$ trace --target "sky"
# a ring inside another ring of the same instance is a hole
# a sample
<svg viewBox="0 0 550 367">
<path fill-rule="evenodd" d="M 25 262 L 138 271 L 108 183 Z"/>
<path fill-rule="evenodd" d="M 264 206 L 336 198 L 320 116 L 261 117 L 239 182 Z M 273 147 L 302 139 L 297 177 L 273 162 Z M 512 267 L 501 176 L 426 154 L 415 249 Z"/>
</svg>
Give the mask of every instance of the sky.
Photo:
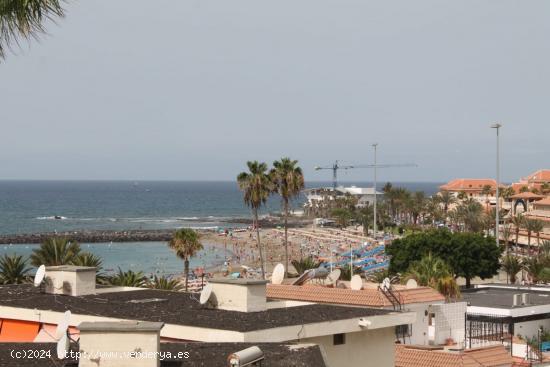
<svg viewBox="0 0 550 367">
<path fill-rule="evenodd" d="M 495 177 L 496 135 L 490 124 L 501 122 L 501 174 L 503 181 L 511 182 L 540 168 L 550 168 L 550 1 L 472 0 L 450 1 L 284 0 L 274 1 L 240 0 L 146 1 L 142 0 L 88 1 L 68 0 L 65 17 L 47 25 L 48 34 L 17 49 L 0 62 L 0 179 L 234 180 L 249 159 L 270 162 L 286 155 L 298 160 L 308 181 L 330 180 L 331 171 L 316 171 L 312 168 L 339 160 L 343 164 L 373 164 L 373 143 L 378 143 L 378 163 L 416 163 L 419 167 L 383 169 L 377 173 L 381 181 L 445 181 L 458 177 Z M 341 171 L 340 178 L 346 181 L 364 181 L 372 179 L 371 169 Z"/>
</svg>

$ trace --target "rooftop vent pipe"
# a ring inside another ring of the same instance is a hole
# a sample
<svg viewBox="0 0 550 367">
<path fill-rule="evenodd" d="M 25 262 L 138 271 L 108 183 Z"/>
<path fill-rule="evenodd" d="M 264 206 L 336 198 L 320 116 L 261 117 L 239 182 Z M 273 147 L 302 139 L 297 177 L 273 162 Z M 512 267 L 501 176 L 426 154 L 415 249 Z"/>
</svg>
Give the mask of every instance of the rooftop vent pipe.
<svg viewBox="0 0 550 367">
<path fill-rule="evenodd" d="M 521 305 L 521 294 L 514 294 L 513 297 L 513 307 L 516 307 Z"/>
</svg>

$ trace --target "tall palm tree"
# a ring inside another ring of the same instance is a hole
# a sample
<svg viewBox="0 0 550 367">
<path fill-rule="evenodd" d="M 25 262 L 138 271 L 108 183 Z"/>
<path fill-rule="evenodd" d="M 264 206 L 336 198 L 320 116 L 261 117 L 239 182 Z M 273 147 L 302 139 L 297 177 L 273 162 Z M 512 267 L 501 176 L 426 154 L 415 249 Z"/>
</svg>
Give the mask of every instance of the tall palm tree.
<svg viewBox="0 0 550 367">
<path fill-rule="evenodd" d="M 0 3 L 0 58 L 5 57 L 6 49 L 15 43 L 18 44 L 21 38 L 26 39 L 35 38 L 40 34 L 45 32 L 44 22 L 55 17 L 62 17 L 64 13 L 60 0 L 2 0 Z"/>
<path fill-rule="evenodd" d="M 454 195 L 448 191 L 443 191 L 438 194 L 438 196 L 439 202 L 443 205 L 443 209 L 445 214 L 445 223 L 446 223 L 448 211 L 450 206 L 456 202 L 456 199 Z"/>
<path fill-rule="evenodd" d="M 270 176 L 272 180 L 275 191 L 281 196 L 284 219 L 284 235 L 285 257 L 285 274 L 288 270 L 289 261 L 288 254 L 288 218 L 290 210 L 290 201 L 299 195 L 304 186 L 304 177 L 301 168 L 297 166 L 298 162 L 297 160 L 292 160 L 289 158 L 285 157 L 280 160 L 273 162 L 273 168 L 270 172 Z"/>
<path fill-rule="evenodd" d="M 182 228 L 174 233 L 173 237 L 169 242 L 169 247 L 175 251 L 178 257 L 184 260 L 185 284 L 185 291 L 187 292 L 188 288 L 189 266 L 189 259 L 197 254 L 196 253 L 203 249 L 203 245 L 200 241 L 198 233 L 192 229 L 188 228 Z"/>
<path fill-rule="evenodd" d="M 506 253 L 508 254 L 509 252 L 509 247 L 510 239 L 512 235 L 512 226 L 509 224 L 505 224 L 501 233 L 502 236 L 504 240 L 505 244 Z"/>
<path fill-rule="evenodd" d="M 517 214 L 511 218 L 511 223 L 513 224 L 515 233 L 515 245 L 518 246 L 519 236 L 520 229 L 523 227 L 524 219 L 522 215 L 521 214 Z"/>
<path fill-rule="evenodd" d="M 260 207 L 265 204 L 270 194 L 273 190 L 273 185 L 267 172 L 268 168 L 266 164 L 255 161 L 248 161 L 247 164 L 249 172 L 241 172 L 237 177 L 237 182 L 240 189 L 243 193 L 243 199 L 246 205 L 250 207 L 252 211 L 254 226 L 256 229 L 257 244 L 259 251 L 261 266 L 262 278 L 265 278 L 265 272 L 264 257 L 261 245 L 258 215 Z"/>
<path fill-rule="evenodd" d="M 538 233 L 542 230 L 543 226 L 541 222 L 535 219 L 526 218 L 523 222 L 524 229 L 527 231 L 528 243 L 528 254 L 530 254 L 531 250 L 531 242 L 532 234 L 534 233 Z"/>
<path fill-rule="evenodd" d="M 39 248 L 33 250 L 33 252 L 30 257 L 32 265 L 37 267 L 41 265 L 53 266 L 73 264 L 79 255 L 81 251 L 80 245 L 76 242 L 66 238 L 56 237 L 52 237 L 47 239 L 41 244 Z"/>
<path fill-rule="evenodd" d="M 10 255 L 4 254 L 0 259 L 0 284 L 19 284 L 23 283 L 28 280 L 28 274 L 30 269 L 27 265 L 27 261 L 20 255 Z"/>
</svg>

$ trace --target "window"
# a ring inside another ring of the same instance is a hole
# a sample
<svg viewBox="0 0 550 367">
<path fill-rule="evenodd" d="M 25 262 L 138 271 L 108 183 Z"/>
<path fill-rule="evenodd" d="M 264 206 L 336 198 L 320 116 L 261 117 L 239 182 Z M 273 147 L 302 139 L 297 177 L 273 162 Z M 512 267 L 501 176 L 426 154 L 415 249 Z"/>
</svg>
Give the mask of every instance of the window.
<svg viewBox="0 0 550 367">
<path fill-rule="evenodd" d="M 334 334 L 333 337 L 333 345 L 341 345 L 345 344 L 345 334 L 341 333 L 343 334 Z"/>
</svg>

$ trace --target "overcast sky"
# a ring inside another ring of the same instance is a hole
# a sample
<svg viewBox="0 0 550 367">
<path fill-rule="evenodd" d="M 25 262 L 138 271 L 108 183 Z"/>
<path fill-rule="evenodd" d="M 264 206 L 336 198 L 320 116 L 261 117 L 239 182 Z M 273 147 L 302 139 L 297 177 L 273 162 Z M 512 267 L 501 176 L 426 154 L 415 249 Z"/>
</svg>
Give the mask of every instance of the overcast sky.
<svg viewBox="0 0 550 367">
<path fill-rule="evenodd" d="M 357 164 L 373 163 L 372 142 L 379 142 L 379 163 L 416 162 L 420 167 L 380 170 L 380 180 L 409 181 L 443 181 L 456 177 L 495 177 L 495 131 L 488 126 L 495 121 L 501 122 L 502 178 L 510 182 L 539 168 L 550 168 L 550 1 L 441 1 L 333 1 L 322 0 L 234 1 L 210 0 L 179 1 L 107 0 L 85 1 L 69 0 L 65 18 L 47 26 L 49 34 L 0 61 L 0 179 L 131 179 L 233 180 L 248 160 L 270 161 L 287 155 L 300 161 L 308 180 L 329 180 L 330 171 L 315 172 L 312 167 L 336 161 Z M 369 180 L 373 175 L 369 170 L 341 173 L 342 180 Z"/>
</svg>

